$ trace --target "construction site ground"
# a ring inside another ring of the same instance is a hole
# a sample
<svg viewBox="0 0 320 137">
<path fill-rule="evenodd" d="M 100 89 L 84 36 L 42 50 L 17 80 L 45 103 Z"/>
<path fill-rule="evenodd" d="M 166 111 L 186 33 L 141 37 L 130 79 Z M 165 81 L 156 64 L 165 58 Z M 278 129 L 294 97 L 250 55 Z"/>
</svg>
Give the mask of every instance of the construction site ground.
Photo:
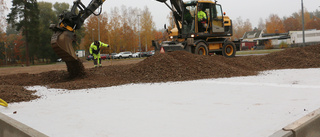
<svg viewBox="0 0 320 137">
<path fill-rule="evenodd" d="M 10 103 L 14 102 L 29 101 L 40 97 L 31 93 L 36 91 L 29 91 L 25 89 L 26 86 L 43 85 L 51 88 L 68 89 L 83 89 L 114 86 L 133 83 L 151 83 L 158 82 L 181 81 L 214 78 L 256 75 L 261 71 L 279 69 L 308 68 L 320 68 L 320 45 L 306 47 L 286 49 L 282 51 L 271 53 L 266 55 L 240 56 L 233 58 L 227 58 L 220 56 L 201 56 L 192 54 L 184 51 L 180 51 L 163 54 L 157 54 L 149 58 L 137 59 L 128 59 L 108 61 L 103 61 L 103 67 L 93 68 L 93 61 L 84 61 L 85 71 L 85 76 L 73 78 L 69 77 L 65 63 L 61 62 L 56 64 L 25 67 L 12 67 L 0 68 L 0 98 Z"/>
</svg>

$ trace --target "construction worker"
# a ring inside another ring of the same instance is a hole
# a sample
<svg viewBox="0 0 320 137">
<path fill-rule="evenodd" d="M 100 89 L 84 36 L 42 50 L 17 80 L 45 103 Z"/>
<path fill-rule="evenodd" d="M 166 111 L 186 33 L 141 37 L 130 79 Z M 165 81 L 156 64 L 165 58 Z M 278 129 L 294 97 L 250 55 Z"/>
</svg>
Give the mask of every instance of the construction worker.
<svg viewBox="0 0 320 137">
<path fill-rule="evenodd" d="M 100 50 L 102 46 L 105 47 L 109 47 L 109 45 L 104 43 L 100 41 L 94 41 L 90 46 L 89 48 L 89 52 L 91 56 L 93 56 L 94 63 L 94 67 L 97 67 L 99 64 L 99 67 L 102 67 L 100 54 Z"/>
<path fill-rule="evenodd" d="M 205 12 L 203 11 L 202 10 L 202 6 L 199 6 L 198 9 L 198 15 L 197 13 L 198 17 L 198 28 L 199 32 L 203 32 L 206 25 L 206 23 L 207 17 Z"/>
</svg>

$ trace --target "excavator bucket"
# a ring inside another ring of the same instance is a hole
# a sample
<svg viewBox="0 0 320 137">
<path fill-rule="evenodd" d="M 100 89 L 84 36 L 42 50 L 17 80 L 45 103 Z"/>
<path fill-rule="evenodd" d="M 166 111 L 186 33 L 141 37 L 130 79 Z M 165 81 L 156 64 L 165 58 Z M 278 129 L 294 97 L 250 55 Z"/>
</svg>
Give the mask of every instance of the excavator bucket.
<svg viewBox="0 0 320 137">
<path fill-rule="evenodd" d="M 161 2 L 166 2 L 168 0 L 155 0 Z"/>
<path fill-rule="evenodd" d="M 78 57 L 76 55 L 72 46 L 72 42 L 74 41 L 74 33 L 69 31 L 58 31 L 54 33 L 51 39 L 51 43 L 52 47 L 58 56 L 62 58 L 65 61 L 73 61 L 77 60 Z"/>
<path fill-rule="evenodd" d="M 66 63 L 70 78 L 71 77 L 76 77 L 81 76 L 85 74 L 85 70 L 81 60 L 77 57 L 74 50 L 72 46 L 72 42 L 75 41 L 75 37 L 74 32 L 66 31 L 62 31 L 58 29 L 55 29 L 56 26 L 50 26 L 50 28 L 54 30 L 54 33 L 51 38 L 51 44 L 53 49 L 59 57 L 61 57 L 64 62 Z"/>
</svg>

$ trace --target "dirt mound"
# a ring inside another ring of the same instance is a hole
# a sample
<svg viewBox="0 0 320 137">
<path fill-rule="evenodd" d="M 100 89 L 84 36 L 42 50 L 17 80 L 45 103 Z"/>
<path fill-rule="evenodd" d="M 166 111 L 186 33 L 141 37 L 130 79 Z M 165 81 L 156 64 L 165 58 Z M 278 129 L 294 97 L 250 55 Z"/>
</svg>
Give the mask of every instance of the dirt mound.
<svg viewBox="0 0 320 137">
<path fill-rule="evenodd" d="M 134 65 L 127 70 L 126 76 L 132 75 L 136 78 L 141 82 L 158 82 L 179 81 L 200 79 L 211 78 L 225 77 L 253 75 L 257 73 L 254 71 L 247 70 L 240 68 L 231 66 L 227 63 L 233 60 L 236 58 L 227 58 L 220 56 L 202 56 L 196 55 L 183 51 L 178 51 L 165 54 L 158 54 Z"/>
<path fill-rule="evenodd" d="M 302 48 L 297 48 L 287 49 L 283 51 L 279 52 L 272 53 L 261 57 L 264 61 L 268 63 L 266 66 L 269 69 L 280 69 L 299 68 L 316 68 L 320 67 L 320 45 L 316 46 L 310 46 Z"/>
<path fill-rule="evenodd" d="M 7 103 L 18 102 L 27 101 L 35 99 L 39 98 L 38 97 L 37 95 L 31 95 L 37 91 L 29 91 L 25 89 L 25 88 L 21 86 L 7 85 L 0 85 L 0 95 L 1 99 L 4 99 Z"/>
<path fill-rule="evenodd" d="M 178 51 L 165 54 L 157 54 L 142 61 L 136 64 L 107 66 L 106 67 L 86 69 L 85 74 L 81 77 L 76 77 L 71 79 L 67 71 L 53 71 L 36 74 L 19 74 L 0 76 L 0 91 L 1 89 L 0 98 L 7 100 L 13 100 L 18 97 L 13 95 L 14 92 L 26 92 L 21 86 L 45 85 L 53 88 L 72 89 L 81 89 L 101 87 L 106 87 L 134 83 L 180 81 L 213 78 L 255 75 L 260 71 L 276 69 L 305 68 L 320 68 L 320 45 L 316 46 L 310 46 L 302 48 L 293 48 L 261 56 L 243 56 L 232 58 L 227 58 L 220 56 L 202 56 L 196 55 L 183 51 Z M 34 99 L 32 95 L 25 98 L 26 101 Z"/>
<path fill-rule="evenodd" d="M 75 60 L 77 61 L 68 61 L 66 62 L 68 73 L 69 71 L 69 76 L 70 78 L 81 77 L 85 75 L 85 69 L 83 65 L 81 60 L 79 59 Z"/>
</svg>

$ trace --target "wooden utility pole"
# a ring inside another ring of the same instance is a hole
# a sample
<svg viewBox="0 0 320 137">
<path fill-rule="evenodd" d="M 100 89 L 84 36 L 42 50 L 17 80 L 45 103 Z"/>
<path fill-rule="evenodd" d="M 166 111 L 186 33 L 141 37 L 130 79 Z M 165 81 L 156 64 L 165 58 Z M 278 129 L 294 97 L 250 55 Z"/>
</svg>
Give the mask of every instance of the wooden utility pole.
<svg viewBox="0 0 320 137">
<path fill-rule="evenodd" d="M 29 29 L 28 31 L 28 26 L 26 23 L 24 26 L 25 31 L 26 43 L 25 41 L 26 45 L 25 43 L 26 53 L 26 66 L 30 66 L 29 58 L 29 54 L 28 39 L 28 33 Z M 28 16 L 25 12 L 24 14 L 24 19 L 27 23 L 28 19 Z M 27 0 L 24 0 L 25 4 L 24 2 L 24 10 L 27 11 L 26 4 L 27 6 Z"/>
</svg>

